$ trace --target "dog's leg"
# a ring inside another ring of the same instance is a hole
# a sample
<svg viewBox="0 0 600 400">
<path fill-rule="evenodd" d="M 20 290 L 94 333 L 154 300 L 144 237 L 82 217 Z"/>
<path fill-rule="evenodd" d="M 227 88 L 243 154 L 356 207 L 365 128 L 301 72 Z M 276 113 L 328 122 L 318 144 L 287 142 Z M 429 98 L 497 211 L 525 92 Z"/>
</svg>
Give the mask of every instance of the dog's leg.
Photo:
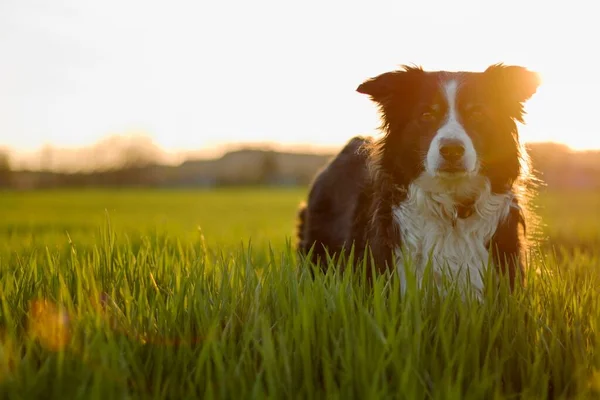
<svg viewBox="0 0 600 400">
<path fill-rule="evenodd" d="M 523 284 L 524 280 L 523 274 L 524 270 L 522 255 L 523 238 L 519 231 L 525 228 L 525 222 L 522 213 L 518 207 L 511 207 L 510 211 L 507 217 L 498 227 L 491 243 L 491 248 L 494 264 L 500 273 L 504 274 L 508 273 L 511 291 L 516 284 Z"/>
</svg>

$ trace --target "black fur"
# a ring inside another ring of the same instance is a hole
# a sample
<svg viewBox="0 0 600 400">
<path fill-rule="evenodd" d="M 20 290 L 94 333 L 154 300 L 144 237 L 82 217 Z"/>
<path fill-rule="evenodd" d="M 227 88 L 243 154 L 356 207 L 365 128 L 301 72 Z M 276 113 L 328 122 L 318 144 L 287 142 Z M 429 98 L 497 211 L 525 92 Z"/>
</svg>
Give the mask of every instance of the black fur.
<svg viewBox="0 0 600 400">
<path fill-rule="evenodd" d="M 366 166 L 367 154 L 364 146 L 371 143 L 371 138 L 356 137 L 349 141 L 339 154 L 325 167 L 321 170 L 312 184 L 307 204 L 301 206 L 299 213 L 298 238 L 298 246 L 301 252 L 306 254 L 315 243 L 314 238 L 318 238 L 318 242 L 314 248 L 312 261 L 316 264 L 320 262 L 322 267 L 326 266 L 326 252 L 333 256 L 340 253 L 347 242 L 351 241 L 352 222 L 356 213 L 360 195 L 365 191 L 363 186 L 367 181 L 368 172 Z"/>
<path fill-rule="evenodd" d="M 508 218 L 499 225 L 489 245 L 492 251 L 492 256 L 494 264 L 499 268 L 502 273 L 508 274 L 510 287 L 514 287 L 515 281 L 518 278 L 522 283 L 523 275 L 523 260 L 520 260 L 522 247 L 520 231 L 525 233 L 526 227 L 523 213 L 515 201 L 515 207 L 511 208 Z"/>
</svg>

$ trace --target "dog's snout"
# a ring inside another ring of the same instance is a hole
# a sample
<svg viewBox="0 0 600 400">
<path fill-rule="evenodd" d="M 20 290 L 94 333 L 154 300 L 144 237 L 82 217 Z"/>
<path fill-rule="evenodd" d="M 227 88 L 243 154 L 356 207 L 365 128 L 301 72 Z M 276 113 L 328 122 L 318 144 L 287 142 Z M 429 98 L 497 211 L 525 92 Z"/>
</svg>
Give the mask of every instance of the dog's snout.
<svg viewBox="0 0 600 400">
<path fill-rule="evenodd" d="M 462 141 L 457 139 L 446 139 L 448 138 L 440 140 L 440 154 L 446 161 L 451 162 L 456 162 L 460 160 L 463 156 L 465 152 L 465 147 Z"/>
</svg>

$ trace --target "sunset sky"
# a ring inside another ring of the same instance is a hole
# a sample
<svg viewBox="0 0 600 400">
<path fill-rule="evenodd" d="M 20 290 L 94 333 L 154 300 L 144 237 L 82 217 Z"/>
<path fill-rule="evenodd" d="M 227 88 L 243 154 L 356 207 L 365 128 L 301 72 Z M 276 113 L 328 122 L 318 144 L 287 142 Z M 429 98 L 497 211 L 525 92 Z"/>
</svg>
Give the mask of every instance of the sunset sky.
<svg viewBox="0 0 600 400">
<path fill-rule="evenodd" d="M 511 0 L 489 2 L 478 0 L 412 1 L 384 0 L 356 1 L 306 0 L 294 2 L 281 0 L 158 1 L 140 0 L 1 0 L 0 5 L 0 144 L 18 151 L 31 151 L 47 143 L 68 147 L 87 146 L 110 134 L 145 133 L 170 152 L 212 147 L 231 142 L 277 142 L 285 144 L 339 145 L 353 135 L 371 133 L 378 124 L 374 106 L 354 89 L 362 80 L 405 63 L 421 64 L 427 69 L 480 70 L 494 62 L 523 65 L 540 72 L 545 83 L 528 105 L 528 125 L 521 130 L 524 138 L 531 141 L 556 140 L 577 149 L 600 148 L 598 121 L 600 74 L 597 70 L 597 43 L 600 33 L 594 1 L 574 0 L 562 2 Z"/>
</svg>

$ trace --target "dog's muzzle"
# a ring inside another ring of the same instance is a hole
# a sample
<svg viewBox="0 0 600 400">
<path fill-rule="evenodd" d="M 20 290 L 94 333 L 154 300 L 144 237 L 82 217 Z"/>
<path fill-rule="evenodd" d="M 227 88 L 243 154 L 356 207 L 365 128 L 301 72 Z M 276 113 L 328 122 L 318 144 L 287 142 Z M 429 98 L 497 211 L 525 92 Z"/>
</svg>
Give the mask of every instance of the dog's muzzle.
<svg viewBox="0 0 600 400">
<path fill-rule="evenodd" d="M 440 162 L 438 168 L 438 172 L 451 173 L 457 173 L 466 172 L 466 169 L 464 161 L 465 149 L 465 145 L 461 140 L 452 138 L 442 138 L 439 143 Z"/>
</svg>

